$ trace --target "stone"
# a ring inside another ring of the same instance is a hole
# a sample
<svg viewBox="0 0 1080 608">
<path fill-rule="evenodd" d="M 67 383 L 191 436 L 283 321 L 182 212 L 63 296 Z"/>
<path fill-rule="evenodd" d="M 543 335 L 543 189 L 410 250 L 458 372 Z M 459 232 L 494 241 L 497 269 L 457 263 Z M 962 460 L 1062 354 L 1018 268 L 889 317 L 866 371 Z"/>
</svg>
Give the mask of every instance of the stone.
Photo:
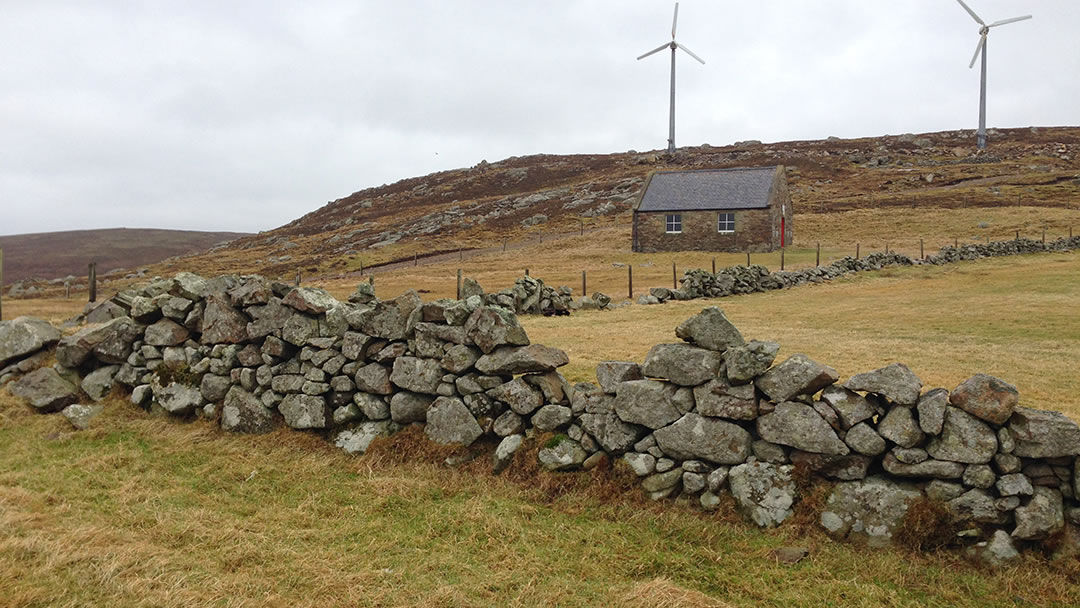
<svg viewBox="0 0 1080 608">
<path fill-rule="evenodd" d="M 233 306 L 238 307 L 246 307 L 265 304 L 274 296 L 270 285 L 264 278 L 257 276 L 252 277 L 245 277 L 242 283 L 230 289 L 226 292 Z"/>
<path fill-rule="evenodd" d="M 1014 538 L 1024 540 L 1038 540 L 1045 539 L 1061 530 L 1065 526 L 1062 495 L 1058 490 L 1051 488 L 1036 486 L 1032 497 L 1027 503 L 1018 507 L 1013 511 L 1017 526 L 1010 535 Z"/>
<path fill-rule="evenodd" d="M 342 430 L 334 436 L 334 445 L 342 449 L 349 454 L 362 455 L 368 450 L 371 444 L 377 438 L 391 434 L 392 430 L 392 422 L 385 421 L 371 421 L 362 423 L 356 428 Z"/>
<path fill-rule="evenodd" d="M 355 393 L 352 398 L 354 403 L 365 417 L 370 420 L 382 420 L 391 418 L 391 413 L 390 406 L 387 402 L 384 397 L 365 393 Z"/>
<path fill-rule="evenodd" d="M 1019 472 L 1022 466 L 1022 462 L 1020 458 L 1011 454 L 996 453 L 993 458 L 994 463 L 999 473 L 1003 474 L 1007 474 Z"/>
<path fill-rule="evenodd" d="M 657 459 L 656 464 L 656 472 L 660 473 L 664 473 L 669 471 L 675 468 L 675 461 L 669 458 L 662 457 Z"/>
<path fill-rule="evenodd" d="M 836 382 L 839 376 L 833 368 L 818 364 L 802 354 L 795 354 L 757 378 L 755 385 L 775 403 L 786 401 L 798 395 L 810 395 Z"/>
<path fill-rule="evenodd" d="M 286 324 L 296 313 L 293 309 L 284 305 L 280 298 L 273 297 L 265 304 L 246 307 L 245 311 L 254 319 L 246 325 L 249 340 L 256 340 L 273 335 L 280 336 Z M 300 318 L 309 318 L 305 316 Z"/>
<path fill-rule="evenodd" d="M 349 403 L 335 408 L 332 414 L 332 418 L 334 425 L 341 425 L 358 420 L 362 419 L 362 413 L 359 407 L 354 403 Z"/>
<path fill-rule="evenodd" d="M 965 550 L 966 557 L 971 560 L 990 568 L 1002 568 L 1016 565 L 1021 559 L 1021 555 L 1017 550 L 1010 535 L 1003 530 L 995 530 L 990 540 L 977 543 Z"/>
<path fill-rule="evenodd" d="M 533 427 L 540 431 L 552 431 L 569 424 L 572 417 L 572 413 L 569 407 L 551 404 L 542 407 L 534 413 L 531 420 Z"/>
<path fill-rule="evenodd" d="M 545 470 L 552 471 L 563 471 L 576 469 L 582 466 L 589 455 L 580 443 L 565 436 L 557 436 L 538 451 L 538 461 Z"/>
<path fill-rule="evenodd" d="M 511 410 L 507 410 L 498 416 L 493 423 L 493 431 L 498 436 L 503 437 L 524 432 L 524 417 Z"/>
<path fill-rule="evenodd" d="M 248 341 L 248 334 L 247 327 L 249 320 L 246 316 L 232 307 L 227 298 L 222 294 L 212 294 L 206 298 L 206 306 L 202 316 L 202 334 L 199 341 L 203 344 L 238 344 Z"/>
<path fill-rule="evenodd" d="M 410 330 L 409 321 L 414 312 L 422 306 L 422 300 L 416 292 L 411 290 L 393 300 L 376 301 L 373 308 L 363 312 L 361 325 L 358 329 L 368 335 L 393 341 L 406 339 Z"/>
<path fill-rule="evenodd" d="M 751 436 L 745 429 L 733 423 L 689 413 L 684 415 L 671 425 L 656 430 L 653 434 L 659 447 L 666 455 L 679 460 L 699 459 L 714 463 L 731 465 L 744 463 L 751 452 Z"/>
<path fill-rule="evenodd" d="M 596 373 L 597 382 L 603 391 L 610 394 L 615 394 L 618 383 L 634 380 L 639 380 L 644 379 L 641 368 L 637 363 L 618 361 L 604 361 L 597 364 Z"/>
<path fill-rule="evenodd" d="M 715 379 L 693 389 L 694 400 L 699 414 L 706 416 L 743 420 L 754 420 L 758 415 L 758 402 L 753 384 L 745 384 L 737 386 L 731 386 L 721 379 Z"/>
<path fill-rule="evenodd" d="M 159 380 L 156 376 L 151 385 L 155 400 L 162 409 L 171 414 L 183 416 L 191 414 L 198 408 L 202 407 L 204 403 L 200 390 L 195 387 L 176 382 L 170 382 L 164 385 L 159 384 Z"/>
<path fill-rule="evenodd" d="M 121 367 L 117 365 L 110 365 L 98 368 L 89 374 L 82 380 L 81 385 L 82 390 L 95 402 L 103 400 L 111 392 L 113 381 Z"/>
<path fill-rule="evenodd" d="M 85 318 L 88 323 L 101 323 L 128 315 L 128 311 L 122 306 L 110 299 L 93 306 L 91 310 L 87 312 Z"/>
<path fill-rule="evenodd" d="M 909 464 L 901 462 L 891 453 L 887 453 L 882 462 L 882 466 L 885 471 L 895 476 L 904 477 L 934 478 L 945 479 L 958 479 L 962 477 L 965 467 L 962 463 L 930 459 L 916 464 Z"/>
<path fill-rule="evenodd" d="M 912 408 L 901 406 L 894 406 L 878 424 L 877 431 L 882 437 L 904 448 L 914 448 L 924 440 L 925 436 L 914 417 Z"/>
<path fill-rule="evenodd" d="M 546 403 L 563 405 L 568 402 L 567 395 L 567 391 L 570 387 L 563 376 L 557 372 L 549 372 L 545 374 L 530 374 L 523 377 L 526 383 L 541 391 L 544 397 Z"/>
<path fill-rule="evenodd" d="M 751 450 L 755 458 L 761 461 L 776 464 L 787 464 L 789 461 L 787 453 L 783 446 L 771 443 L 761 439 L 752 441 Z"/>
<path fill-rule="evenodd" d="M 513 460 L 514 455 L 520 448 L 524 440 L 524 436 L 520 434 L 513 434 L 507 436 L 502 439 L 496 448 L 493 455 L 493 473 L 498 474 L 507 468 Z"/>
<path fill-rule="evenodd" d="M 642 488 L 649 493 L 654 493 L 669 489 L 678 487 L 681 482 L 683 473 L 681 469 L 674 469 L 662 473 L 658 473 L 645 477 L 642 481 Z"/>
<path fill-rule="evenodd" d="M 953 483 L 935 479 L 926 484 L 925 491 L 928 500 L 942 502 L 947 502 L 964 494 L 966 490 L 961 484 Z"/>
<path fill-rule="evenodd" d="M 770 551 L 770 556 L 779 563 L 787 565 L 792 565 L 796 564 L 809 555 L 810 549 L 803 547 L 781 547 Z"/>
<path fill-rule="evenodd" d="M 1028 477 L 1021 473 L 1012 473 L 1001 476 L 997 481 L 996 486 L 998 493 L 1002 496 L 1029 496 L 1033 495 L 1034 491 L 1033 485 Z"/>
<path fill-rule="evenodd" d="M 492 375 L 509 375 L 551 372 L 569 362 L 568 356 L 562 350 L 541 345 L 529 345 L 527 346 L 502 346 L 489 351 L 477 360 L 475 367 L 481 374 Z"/>
<path fill-rule="evenodd" d="M 699 498 L 699 502 L 703 510 L 708 511 L 714 511 L 718 509 L 720 504 L 720 497 L 712 491 L 706 491 L 701 494 Z"/>
<path fill-rule="evenodd" d="M 71 423 L 73 427 L 79 430 L 84 430 L 88 428 L 92 419 L 98 415 L 104 410 L 104 406 L 95 404 L 93 405 L 79 404 L 77 403 L 66 406 L 61 410 L 61 414 Z"/>
<path fill-rule="evenodd" d="M 169 289 L 169 293 L 175 296 L 193 300 L 201 299 L 206 295 L 208 286 L 207 280 L 195 274 L 188 272 L 181 272 L 173 277 L 171 285 Z"/>
<path fill-rule="evenodd" d="M 741 346 L 731 346 L 724 353 L 724 359 L 727 378 L 732 385 L 740 385 L 752 382 L 754 378 L 765 373 L 773 363 L 780 347 L 779 343 L 753 340 Z"/>
<path fill-rule="evenodd" d="M 853 376 L 843 385 L 851 390 L 873 393 L 881 396 L 896 404 L 909 407 L 917 405 L 922 385 L 921 380 L 905 365 L 901 363 L 893 363 L 882 368 Z"/>
<path fill-rule="evenodd" d="M 156 346 L 173 346 L 181 344 L 187 340 L 190 335 L 189 330 L 172 319 L 164 318 L 154 323 L 146 328 L 144 336 L 144 342 L 149 345 Z"/>
<path fill-rule="evenodd" d="M 525 331 L 518 322 L 513 312 L 497 306 L 486 306 L 477 309 L 470 315 L 464 326 L 467 338 L 486 354 L 491 353 L 498 347 L 507 345 L 516 346 L 525 346 L 531 344 Z"/>
<path fill-rule="evenodd" d="M 339 306 L 339 302 L 325 290 L 320 288 L 296 287 L 289 292 L 282 300 L 283 304 L 301 312 L 316 315 L 324 313 Z"/>
<path fill-rule="evenodd" d="M 865 543 L 871 547 L 885 547 L 891 545 L 894 536 L 901 526 L 909 506 L 923 495 L 914 485 L 892 481 L 876 475 L 863 480 L 838 483 L 832 491 L 820 516 L 820 523 L 828 535 L 837 540 L 851 540 Z"/>
<path fill-rule="evenodd" d="M 679 344 L 658 344 L 652 347 L 647 354 L 641 371 L 647 378 L 662 378 L 681 386 L 695 386 L 717 378 L 723 363 L 722 355 L 714 351 L 681 343 Z"/>
<path fill-rule="evenodd" d="M 221 428 L 226 431 L 239 433 L 260 434 L 271 432 L 276 426 L 273 410 L 269 409 L 254 395 L 240 387 L 233 386 L 228 392 L 225 398 L 221 418 Z"/>
<path fill-rule="evenodd" d="M 971 464 L 966 467 L 962 477 L 963 485 L 983 489 L 987 489 L 994 486 L 997 478 L 991 467 L 985 464 Z"/>
<path fill-rule="evenodd" d="M 390 381 L 395 385 L 409 391 L 430 394 L 436 394 L 444 373 L 438 361 L 407 356 L 402 356 L 394 360 Z"/>
<path fill-rule="evenodd" d="M 892 449 L 891 453 L 901 462 L 905 464 L 918 464 L 929 460 L 929 454 L 923 448 L 904 448 L 897 446 Z"/>
<path fill-rule="evenodd" d="M 950 404 L 955 406 L 979 418 L 998 425 L 1004 424 L 1011 416 L 1018 403 L 1018 391 L 1014 386 L 995 377 L 985 374 L 976 374 L 959 385 L 950 395 Z"/>
<path fill-rule="evenodd" d="M 925 448 L 932 458 L 962 463 L 979 464 L 989 463 L 997 451 L 997 436 L 988 425 L 962 409 L 950 406 L 946 410 L 944 422 L 941 434 L 931 439 Z"/>
<path fill-rule="evenodd" d="M 866 477 L 870 466 L 873 461 L 872 457 L 860 454 L 834 455 L 822 454 L 793 450 L 790 456 L 791 463 L 828 478 L 846 481 L 862 479 Z"/>
<path fill-rule="evenodd" d="M 284 393 L 300 393 L 305 382 L 304 376 L 293 374 L 281 374 L 272 377 L 271 387 L 275 392 Z"/>
<path fill-rule="evenodd" d="M 673 394 L 665 383 L 654 380 L 635 380 L 617 384 L 614 411 L 622 421 L 633 424 L 637 424 L 653 429 L 661 428 L 677 420 L 683 415 L 672 400 Z"/>
<path fill-rule="evenodd" d="M 706 485 L 709 491 L 718 495 L 727 485 L 728 476 L 731 468 L 727 466 L 720 466 L 710 472 L 706 478 Z"/>
<path fill-rule="evenodd" d="M 744 517 L 760 527 L 776 527 L 793 514 L 793 506 L 797 496 L 797 489 L 792 478 L 793 465 L 777 465 L 760 461 L 746 463 L 733 467 L 729 473 L 729 485 L 738 510 Z"/>
<path fill-rule="evenodd" d="M 342 340 L 341 349 L 342 354 L 348 359 L 354 361 L 364 361 L 366 350 L 378 339 L 362 333 L 349 331 L 345 333 Z"/>
<path fill-rule="evenodd" d="M 1061 412 L 1046 411 L 1022 407 L 1016 407 L 1007 427 L 1015 443 L 1015 447 L 1012 453 L 1016 456 L 1024 458 L 1053 458 L 1080 454 L 1080 427 Z"/>
<path fill-rule="evenodd" d="M 358 391 L 380 395 L 388 395 L 394 392 L 390 371 L 387 367 L 377 363 L 370 363 L 357 369 L 353 377 L 353 381 Z"/>
<path fill-rule="evenodd" d="M 605 451 L 614 455 L 620 454 L 630 449 L 641 437 L 647 433 L 647 429 L 641 426 L 625 422 L 612 410 L 594 413 L 587 412 L 580 415 L 579 420 L 581 428 L 593 436 Z"/>
<path fill-rule="evenodd" d="M 143 384 L 133 387 L 131 395 L 131 399 L 132 404 L 140 406 L 147 405 L 152 397 L 152 387 L 148 384 Z"/>
<path fill-rule="evenodd" d="M 835 385 L 831 385 L 822 390 L 821 399 L 835 410 L 843 428 L 849 429 L 862 422 L 869 420 L 876 414 L 876 410 L 866 398 L 851 390 Z"/>
<path fill-rule="evenodd" d="M 864 422 L 860 422 L 848 430 L 844 439 L 845 443 L 853 450 L 861 454 L 875 456 L 884 453 L 887 447 L 885 440 L 868 424 Z"/>
<path fill-rule="evenodd" d="M 997 430 L 998 444 L 998 449 L 999 453 L 1010 454 L 1015 450 L 1015 441 L 1011 432 L 1007 427 L 1002 427 Z"/>
<path fill-rule="evenodd" d="M 793 447 L 800 450 L 824 454 L 844 455 L 850 453 L 849 449 L 825 420 L 810 406 L 800 403 L 786 401 L 777 405 L 774 411 L 759 417 L 755 423 L 759 436 L 767 441 Z"/>
<path fill-rule="evenodd" d="M 319 326 L 317 318 L 300 312 L 294 312 L 287 320 L 281 328 L 281 336 L 284 341 L 297 347 L 302 347 L 308 344 L 308 341 L 319 335 Z"/>
<path fill-rule="evenodd" d="M 439 397 L 427 408 L 425 434 L 434 442 L 444 445 L 453 444 L 470 445 L 483 434 L 483 431 L 462 400 L 457 398 L 449 397 Z"/>
<path fill-rule="evenodd" d="M 327 428 L 332 419 L 324 397 L 298 394 L 290 394 L 285 396 L 278 407 L 288 426 L 295 429 L 318 429 Z"/>
<path fill-rule="evenodd" d="M 461 344 L 457 344 L 449 347 L 440 361 L 441 367 L 447 371 L 456 374 L 461 374 L 466 372 L 474 366 L 481 356 L 479 349 L 469 346 Z"/>
<path fill-rule="evenodd" d="M 688 494 L 696 494 L 704 490 L 706 482 L 705 476 L 701 474 L 688 471 L 684 471 L 682 477 L 682 483 L 683 491 Z"/>
<path fill-rule="evenodd" d="M 73 334 L 59 339 L 55 353 L 57 362 L 67 368 L 78 368 L 93 355 L 102 363 L 123 364 L 133 349 L 132 345 L 142 334 L 143 328 L 128 317 L 121 317 L 100 325 L 88 327 Z"/>
<path fill-rule="evenodd" d="M 0 322 L 0 368 L 4 367 L 10 362 L 21 360 L 47 347 L 60 341 L 62 336 L 61 332 L 46 321 L 38 318 L 26 316 L 21 316 L 12 320 Z"/>
<path fill-rule="evenodd" d="M 501 402 L 505 403 L 515 412 L 523 416 L 531 414 L 543 405 L 543 396 L 541 392 L 530 385 L 523 378 L 519 377 L 509 382 L 500 385 L 487 391 L 486 395 Z"/>
<path fill-rule="evenodd" d="M 656 458 L 650 454 L 646 453 L 630 452 L 623 455 L 623 459 L 629 467 L 637 476 L 642 477 L 653 474 L 656 470 Z"/>
<path fill-rule="evenodd" d="M 393 394 L 390 400 L 390 415 L 394 423 L 404 425 L 415 422 L 426 422 L 428 408 L 435 399 L 434 397 L 406 391 L 401 391 Z"/>
<path fill-rule="evenodd" d="M 740 332 L 726 317 L 721 309 L 717 307 L 709 307 L 679 324 L 675 331 L 677 337 L 687 342 L 692 343 L 709 350 L 722 353 L 730 347 L 735 347 L 744 345 L 744 340 Z"/>
<path fill-rule="evenodd" d="M 946 409 L 949 399 L 949 392 L 941 387 L 927 392 L 920 397 L 916 407 L 920 428 L 929 435 L 937 435 L 941 433 Z"/>
<path fill-rule="evenodd" d="M 1003 524 L 1008 520 L 1010 514 L 999 511 L 996 507 L 994 498 L 983 489 L 974 488 L 951 500 L 946 503 L 952 515 L 954 521 L 960 523 L 972 522 L 976 523 Z"/>
</svg>

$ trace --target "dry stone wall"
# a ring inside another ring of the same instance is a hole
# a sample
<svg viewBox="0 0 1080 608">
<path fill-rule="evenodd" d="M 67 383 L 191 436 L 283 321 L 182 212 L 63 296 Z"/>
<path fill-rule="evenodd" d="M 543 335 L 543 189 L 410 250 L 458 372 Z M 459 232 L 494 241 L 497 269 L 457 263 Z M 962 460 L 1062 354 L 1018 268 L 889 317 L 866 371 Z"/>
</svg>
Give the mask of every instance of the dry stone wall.
<svg viewBox="0 0 1080 608">
<path fill-rule="evenodd" d="M 123 314 L 63 336 L 49 324 L 25 317 L 0 324 L 0 383 L 40 412 L 62 412 L 78 429 L 88 426 L 110 392 L 122 389 L 136 406 L 178 417 L 206 419 L 233 433 L 265 433 L 281 426 L 319 434 L 348 452 L 362 454 L 376 437 L 421 424 L 428 439 L 443 444 L 493 446 L 492 467 L 498 473 L 521 458 L 534 457 L 549 471 L 570 471 L 611 464 L 639 477 L 643 491 L 656 500 L 686 495 L 709 511 L 728 493 L 747 520 L 764 527 L 781 525 L 793 515 L 811 477 L 832 483 L 819 523 L 831 537 L 887 546 L 911 531 L 910 509 L 936 509 L 958 544 L 989 564 L 1009 563 L 1025 548 L 1069 546 L 1079 554 L 1080 426 L 1060 413 L 1024 407 L 1017 389 L 1000 379 L 978 373 L 952 390 L 925 386 L 913 371 L 899 362 L 842 380 L 837 370 L 797 353 L 777 363 L 778 343 L 746 339 L 718 308 L 707 308 L 677 326 L 673 343 L 655 345 L 641 362 L 608 361 L 597 366 L 595 383 L 569 384 L 557 369 L 569 362 L 564 351 L 531 343 L 513 312 L 474 292 L 464 299 L 424 302 L 412 291 L 392 300 L 379 300 L 365 283 L 344 303 L 319 289 L 297 288 L 252 276 L 207 279 L 186 273 L 125 292 L 112 300 Z M 534 454 L 522 454 L 528 438 L 548 437 Z M 41 368 L 42 354 L 54 348 L 56 365 Z"/>
</svg>

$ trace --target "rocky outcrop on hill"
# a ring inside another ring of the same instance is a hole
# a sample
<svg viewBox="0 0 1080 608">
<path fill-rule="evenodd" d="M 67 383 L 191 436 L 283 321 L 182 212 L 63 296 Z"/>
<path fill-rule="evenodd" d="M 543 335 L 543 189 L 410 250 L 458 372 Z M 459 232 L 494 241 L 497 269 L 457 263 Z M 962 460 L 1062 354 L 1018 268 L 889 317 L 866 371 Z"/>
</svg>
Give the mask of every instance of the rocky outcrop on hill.
<svg viewBox="0 0 1080 608">
<path fill-rule="evenodd" d="M 323 435 L 350 453 L 363 453 L 376 438 L 417 423 L 435 443 L 494 450 L 493 470 L 504 471 L 526 445 L 549 472 L 587 469 L 610 461 L 639 477 L 645 494 L 656 500 L 681 495 L 712 511 L 727 492 L 747 520 L 762 526 L 781 526 L 797 509 L 809 477 L 834 484 L 819 521 L 829 535 L 879 546 L 893 543 L 908 523 L 908 510 L 934 505 L 948 516 L 975 556 L 998 556 L 1043 542 L 1080 523 L 1080 426 L 1063 415 L 1025 407 L 1016 388 L 995 377 L 977 373 L 953 390 L 925 387 L 914 371 L 898 363 L 842 379 L 837 370 L 797 353 L 776 363 L 777 343 L 746 339 L 719 308 L 707 308 L 680 324 L 674 334 L 683 342 L 655 345 L 641 362 L 604 362 L 597 368 L 597 383 L 570 384 L 557 370 L 570 361 L 563 351 L 531 343 L 512 310 L 489 302 L 470 285 L 466 299 L 423 302 L 413 291 L 384 302 L 364 287 L 345 303 L 320 290 L 294 287 L 252 276 L 205 279 L 186 273 L 119 294 L 128 314 L 58 339 L 55 366 L 8 372 L 12 392 L 41 412 L 63 411 L 77 428 L 88 427 L 101 405 L 75 406 L 77 401 L 102 399 L 111 390 L 129 390 L 133 404 L 173 417 L 207 419 L 230 433 L 265 433 L 282 426 Z M 16 344 L 50 344 L 57 335 L 39 322 L 21 320 L 22 330 L 0 325 L 0 332 L 38 338 L 12 340 Z M 33 359 L 32 348 L 19 346 L 16 365 Z"/>
</svg>

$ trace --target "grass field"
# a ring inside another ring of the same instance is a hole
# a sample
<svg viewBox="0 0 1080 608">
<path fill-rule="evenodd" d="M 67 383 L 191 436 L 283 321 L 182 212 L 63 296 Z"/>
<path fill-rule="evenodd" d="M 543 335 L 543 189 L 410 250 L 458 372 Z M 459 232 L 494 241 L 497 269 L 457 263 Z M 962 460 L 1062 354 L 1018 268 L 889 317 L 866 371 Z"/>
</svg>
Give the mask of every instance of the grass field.
<svg viewBox="0 0 1080 608">
<path fill-rule="evenodd" d="M 0 605 L 9 606 L 503 606 L 563 605 L 568 606 L 951 606 L 1080 605 L 1080 561 L 1052 562 L 1028 553 L 1020 566 L 996 573 L 969 566 L 956 552 L 913 554 L 900 550 L 880 551 L 833 543 L 816 530 L 810 497 L 791 525 L 765 532 L 742 523 L 726 508 L 712 515 L 678 503 L 646 504 L 633 483 L 614 471 L 560 475 L 540 473 L 525 453 L 503 477 L 491 477 L 486 455 L 457 470 L 440 465 L 446 452 L 427 447 L 410 432 L 385 441 L 362 458 L 348 457 L 312 434 L 284 430 L 262 437 L 227 436 L 204 422 L 183 423 L 150 416 L 117 398 L 89 431 L 74 432 L 60 416 L 38 416 L 0 391 Z M 1022 405 L 1059 410 L 1080 418 L 1080 382 L 1073 363 L 1080 358 L 1080 325 L 1074 316 L 1080 292 L 1080 254 L 1070 253 L 1001 258 L 941 267 L 888 269 L 821 285 L 755 295 L 522 320 L 533 341 L 566 349 L 572 362 L 564 371 L 571 380 L 591 380 L 596 362 L 608 359 L 641 361 L 651 344 L 675 340 L 674 325 L 707 305 L 720 305 L 747 337 L 779 341 L 784 356 L 800 351 L 848 376 L 895 361 L 905 362 L 930 386 L 952 387 L 975 372 L 991 373 L 1018 385 Z M 453 294 L 433 275 L 399 273 L 376 279 L 384 298 L 398 281 L 431 287 L 424 299 Z M 787 544 L 810 547 L 811 557 L 793 566 L 778 564 L 768 553 Z M 584 242 L 562 250 L 584 264 L 610 265 L 587 252 L 599 244 Z M 69 316 L 83 304 L 60 301 L 39 308 L 49 318 Z M 36 312 L 33 300 L 5 301 L 5 317 Z M 558 259 L 537 253 L 527 263 L 556 272 Z M 487 266 L 491 282 L 512 277 L 513 273 Z M 340 297 L 352 290 L 345 281 L 328 286 Z"/>
</svg>

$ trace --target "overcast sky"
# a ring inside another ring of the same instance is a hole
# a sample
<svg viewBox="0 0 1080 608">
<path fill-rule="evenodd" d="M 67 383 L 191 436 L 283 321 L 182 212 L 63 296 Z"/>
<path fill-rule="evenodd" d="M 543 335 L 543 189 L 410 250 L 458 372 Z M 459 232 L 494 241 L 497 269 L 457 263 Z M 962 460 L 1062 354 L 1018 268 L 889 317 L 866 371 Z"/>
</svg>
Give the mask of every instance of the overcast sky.
<svg viewBox="0 0 1080 608">
<path fill-rule="evenodd" d="M 111 1 L 0 0 L 0 234 L 115 227 L 253 231 L 272 229 L 356 190 L 436 171 L 535 153 L 601 153 L 665 148 L 667 135 L 669 56 L 666 51 L 636 62 L 635 57 L 669 40 L 673 3 L 666 0 L 505 0 Z M 978 26 L 954 0 L 780 0 L 749 2 L 682 0 L 677 40 L 707 61 L 703 66 L 680 52 L 677 69 L 677 145 L 867 136 L 976 127 L 979 68 L 967 69 L 978 38 Z M 1035 19 L 994 28 L 989 36 L 989 126 L 1080 125 L 1080 1 L 1076 0 L 968 0 L 987 23 L 1032 12 Z"/>
</svg>

